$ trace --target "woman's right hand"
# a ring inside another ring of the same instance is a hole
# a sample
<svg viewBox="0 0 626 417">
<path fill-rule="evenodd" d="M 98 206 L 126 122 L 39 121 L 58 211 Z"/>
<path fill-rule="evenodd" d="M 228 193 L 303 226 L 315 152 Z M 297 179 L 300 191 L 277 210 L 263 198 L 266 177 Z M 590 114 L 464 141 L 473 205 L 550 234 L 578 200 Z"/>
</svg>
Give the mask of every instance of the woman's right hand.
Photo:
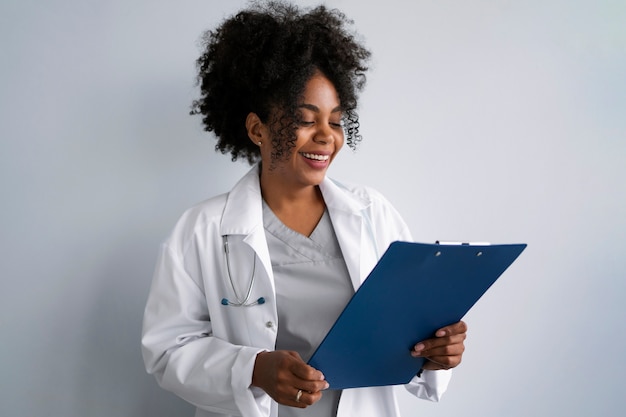
<svg viewBox="0 0 626 417">
<path fill-rule="evenodd" d="M 252 376 L 252 385 L 262 389 L 279 404 L 301 408 L 305 408 L 317 402 L 322 396 L 322 391 L 329 387 L 322 373 L 304 362 L 297 352 L 280 350 L 269 352 L 261 352 L 257 355 Z M 302 393 L 298 394 L 301 389 Z"/>
</svg>

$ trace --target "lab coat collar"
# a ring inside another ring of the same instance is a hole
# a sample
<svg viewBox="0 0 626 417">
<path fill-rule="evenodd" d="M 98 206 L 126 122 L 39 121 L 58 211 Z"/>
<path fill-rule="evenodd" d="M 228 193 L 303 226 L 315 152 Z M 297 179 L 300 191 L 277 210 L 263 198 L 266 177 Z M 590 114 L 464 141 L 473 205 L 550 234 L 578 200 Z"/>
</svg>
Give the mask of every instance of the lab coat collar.
<svg viewBox="0 0 626 417">
<path fill-rule="evenodd" d="M 220 229 L 222 235 L 242 234 L 246 235 L 250 234 L 259 227 L 263 228 L 262 221 L 262 198 L 259 177 L 260 164 L 251 168 L 246 175 L 240 179 L 230 192 L 225 206 Z M 346 214 L 359 216 L 369 206 L 370 202 L 348 191 L 345 186 L 325 176 L 320 186 L 326 205 L 330 213 L 342 212 Z"/>
<path fill-rule="evenodd" d="M 249 235 L 258 229 L 263 230 L 262 217 L 262 198 L 260 186 L 259 175 L 260 166 L 257 164 L 250 169 L 235 185 L 229 193 L 225 205 L 220 227 L 220 232 L 222 236 L 227 235 Z"/>
</svg>

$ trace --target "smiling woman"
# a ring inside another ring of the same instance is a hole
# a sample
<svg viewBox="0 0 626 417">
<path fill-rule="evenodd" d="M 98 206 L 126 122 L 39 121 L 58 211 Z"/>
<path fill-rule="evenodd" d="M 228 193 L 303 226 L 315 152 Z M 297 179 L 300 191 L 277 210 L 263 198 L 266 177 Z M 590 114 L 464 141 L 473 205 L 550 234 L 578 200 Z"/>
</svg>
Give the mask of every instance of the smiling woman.
<svg viewBox="0 0 626 417">
<path fill-rule="evenodd" d="M 345 142 L 353 148 L 358 142 L 357 94 L 364 85 L 369 53 L 347 29 L 351 22 L 341 13 L 322 6 L 305 11 L 284 3 L 271 2 L 242 11 L 205 36 L 205 50 L 198 62 L 201 98 L 194 103 L 193 113 L 202 115 L 206 130 L 216 134 L 217 150 L 256 164 L 229 193 L 215 197 L 187 210 L 162 248 L 145 312 L 142 344 L 146 368 L 165 387 L 198 407 L 197 416 L 398 416 L 394 387 L 371 387 L 341 391 L 329 386 L 322 372 L 306 363 L 350 299 L 392 241 L 412 239 L 405 222 L 383 196 L 369 188 L 343 185 L 327 178 L 326 172 Z M 405 354 L 427 358 L 423 370 L 405 387 L 420 398 L 438 400 L 447 387 L 450 369 L 461 363 L 466 327 L 462 321 L 439 330 L 434 338 L 419 342 Z"/>
</svg>

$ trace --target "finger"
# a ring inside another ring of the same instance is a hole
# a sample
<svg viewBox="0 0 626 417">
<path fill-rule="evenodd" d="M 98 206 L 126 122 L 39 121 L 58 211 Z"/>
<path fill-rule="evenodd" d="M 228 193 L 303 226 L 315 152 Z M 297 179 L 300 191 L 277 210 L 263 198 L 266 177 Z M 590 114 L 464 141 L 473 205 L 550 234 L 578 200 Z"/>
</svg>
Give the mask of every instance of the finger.
<svg viewBox="0 0 626 417">
<path fill-rule="evenodd" d="M 324 380 L 316 381 L 300 380 L 295 381 L 295 386 L 310 394 L 315 394 L 325 390 L 329 388 L 328 382 Z"/>
<path fill-rule="evenodd" d="M 424 340 L 415 345 L 413 351 L 418 353 L 422 351 L 427 350 L 433 347 L 441 346 L 446 344 L 455 343 L 466 339 L 467 325 L 462 321 L 453 324 L 439 329 L 435 333 L 435 337 L 430 339 Z"/>
<path fill-rule="evenodd" d="M 431 357 L 427 358 L 423 365 L 423 369 L 434 370 L 446 369 L 451 369 L 459 365 L 462 360 L 462 355 L 456 356 L 443 356 Z"/>
<path fill-rule="evenodd" d="M 453 345 L 441 348 L 436 352 L 424 356 L 427 360 L 424 364 L 424 369 L 448 369 L 456 367 L 461 363 L 463 354 L 465 349 L 464 345 L 460 344 L 461 345 Z"/>
<path fill-rule="evenodd" d="M 301 408 L 305 408 L 318 402 L 322 397 L 322 393 L 318 392 L 312 393 L 305 390 L 300 390 L 294 389 L 295 393 L 292 397 L 292 399 L 288 405 L 291 405 L 295 407 Z"/>
<path fill-rule="evenodd" d="M 303 362 L 293 362 L 291 368 L 292 373 L 296 376 L 304 380 L 319 381 L 324 380 L 324 376 L 322 372 L 310 366 Z"/>
<path fill-rule="evenodd" d="M 294 407 L 304 408 L 313 404 L 320 400 L 322 396 L 322 391 L 311 392 L 299 385 L 293 386 L 282 385 L 277 387 L 276 391 L 272 397 L 275 401 L 281 404 Z"/>
<path fill-rule="evenodd" d="M 298 388 L 302 390 L 311 394 L 315 394 L 325 390 L 329 388 L 329 385 L 327 381 L 312 381 L 298 380 L 295 384 Z"/>
<path fill-rule="evenodd" d="M 459 320 L 459 322 L 449 325 L 437 330 L 435 334 L 436 337 L 441 337 L 448 336 L 465 333 L 467 332 L 467 326 L 465 322 Z"/>
<path fill-rule="evenodd" d="M 466 337 L 465 333 L 457 334 L 450 336 L 438 338 L 434 338 L 423 341 L 415 345 L 411 353 L 414 356 L 430 356 L 440 354 L 448 354 L 451 352 L 447 349 L 452 346 L 459 345 L 464 347 L 464 341 Z"/>
<path fill-rule="evenodd" d="M 294 379 L 293 384 L 292 385 L 309 393 L 315 393 L 329 388 L 329 385 L 321 371 L 317 370 L 309 365 L 303 362 L 298 355 L 298 360 L 292 362 L 289 369 Z"/>
<path fill-rule="evenodd" d="M 453 343 L 440 346 L 433 347 L 429 349 L 421 351 L 418 355 L 423 357 L 430 358 L 440 356 L 451 356 L 462 355 L 465 349 L 464 343 Z"/>
<path fill-rule="evenodd" d="M 314 393 L 327 389 L 329 385 L 325 380 L 322 373 L 304 362 L 298 353 L 293 351 L 287 351 L 293 359 L 289 364 L 290 379 L 283 381 L 290 387 L 297 387 L 296 390 L 300 388 L 303 392 Z"/>
</svg>

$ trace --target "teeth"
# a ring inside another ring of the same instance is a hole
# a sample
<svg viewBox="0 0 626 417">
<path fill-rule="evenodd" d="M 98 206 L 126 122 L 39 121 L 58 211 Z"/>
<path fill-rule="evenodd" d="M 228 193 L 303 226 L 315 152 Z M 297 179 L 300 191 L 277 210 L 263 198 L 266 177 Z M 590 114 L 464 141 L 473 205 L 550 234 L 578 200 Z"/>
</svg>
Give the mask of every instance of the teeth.
<svg viewBox="0 0 626 417">
<path fill-rule="evenodd" d="M 307 153 L 301 153 L 303 156 L 309 159 L 319 160 L 320 161 L 324 161 L 328 160 L 330 156 L 328 155 L 322 155 Z"/>
</svg>

